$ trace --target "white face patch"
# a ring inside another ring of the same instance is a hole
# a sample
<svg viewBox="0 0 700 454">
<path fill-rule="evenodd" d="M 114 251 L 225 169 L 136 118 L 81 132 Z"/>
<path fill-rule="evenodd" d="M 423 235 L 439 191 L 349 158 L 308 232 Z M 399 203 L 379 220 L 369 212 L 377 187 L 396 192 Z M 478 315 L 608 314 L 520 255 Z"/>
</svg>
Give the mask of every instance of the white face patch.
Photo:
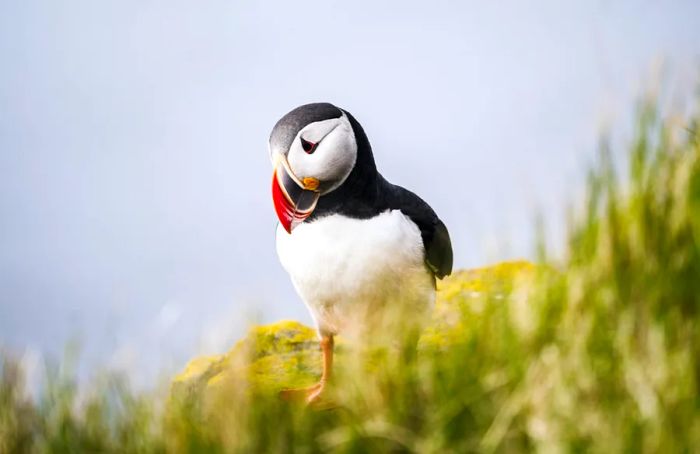
<svg viewBox="0 0 700 454">
<path fill-rule="evenodd" d="M 352 127 L 344 112 L 341 117 L 312 123 L 303 128 L 296 136 L 288 152 L 287 159 L 291 169 L 298 178 L 313 177 L 321 181 L 321 193 L 325 194 L 338 188 L 345 180 L 351 172 L 357 159 L 357 146 Z M 304 150 L 302 140 L 315 144 L 311 154 Z"/>
</svg>

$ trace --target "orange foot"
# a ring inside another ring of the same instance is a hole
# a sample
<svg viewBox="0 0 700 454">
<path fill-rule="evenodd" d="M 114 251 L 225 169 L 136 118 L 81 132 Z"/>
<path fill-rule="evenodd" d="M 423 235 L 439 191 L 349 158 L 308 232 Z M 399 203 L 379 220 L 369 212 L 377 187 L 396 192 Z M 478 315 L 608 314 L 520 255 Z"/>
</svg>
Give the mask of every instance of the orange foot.
<svg viewBox="0 0 700 454">
<path fill-rule="evenodd" d="M 293 401 L 304 401 L 310 405 L 316 405 L 320 402 L 325 386 L 331 375 L 333 354 L 333 347 L 334 343 L 332 335 L 324 335 L 320 341 L 323 358 L 321 380 L 316 384 L 310 387 L 293 389 L 285 389 L 280 392 L 280 397 L 286 400 Z"/>
<path fill-rule="evenodd" d="M 308 406 L 318 410 L 327 410 L 337 408 L 337 404 L 333 401 L 326 398 L 325 386 L 325 382 L 320 382 L 312 386 L 304 388 L 299 388 L 285 389 L 279 392 L 279 396 L 284 400 L 292 402 L 303 402 Z"/>
<path fill-rule="evenodd" d="M 282 399 L 289 401 L 304 401 L 308 403 L 311 403 L 318 399 L 324 387 L 322 381 L 316 384 L 308 387 L 300 388 L 283 389 L 279 394 Z"/>
</svg>

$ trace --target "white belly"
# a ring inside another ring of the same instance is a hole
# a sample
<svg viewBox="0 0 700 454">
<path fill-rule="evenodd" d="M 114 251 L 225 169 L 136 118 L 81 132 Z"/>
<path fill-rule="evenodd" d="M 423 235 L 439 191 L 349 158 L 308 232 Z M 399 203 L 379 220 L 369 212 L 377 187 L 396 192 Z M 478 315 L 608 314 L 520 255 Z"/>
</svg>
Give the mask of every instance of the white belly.
<svg viewBox="0 0 700 454">
<path fill-rule="evenodd" d="M 371 219 L 360 220 L 338 215 L 332 215 L 297 226 L 290 235 L 280 225 L 277 230 L 277 251 L 282 264 L 289 274 L 298 293 L 309 309 L 321 333 L 359 332 L 372 321 L 392 319 L 410 314 L 422 313 L 434 299 L 434 281 L 425 264 L 422 239 L 418 227 L 398 210 L 385 212 Z"/>
</svg>

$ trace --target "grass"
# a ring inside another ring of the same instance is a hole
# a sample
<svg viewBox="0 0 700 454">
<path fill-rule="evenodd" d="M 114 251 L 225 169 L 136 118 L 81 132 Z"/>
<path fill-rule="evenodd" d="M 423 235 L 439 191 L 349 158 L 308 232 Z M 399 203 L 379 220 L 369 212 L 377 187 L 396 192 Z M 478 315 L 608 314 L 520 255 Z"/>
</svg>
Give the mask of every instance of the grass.
<svg viewBox="0 0 700 454">
<path fill-rule="evenodd" d="M 72 377 L 52 372 L 37 402 L 27 399 L 20 368 L 7 356 L 2 365 L 0 387 L 0 452 L 475 452 L 569 451 L 604 452 L 695 452 L 700 444 L 700 145 L 697 116 L 674 122 L 660 118 L 651 104 L 641 108 L 634 138 L 627 153 L 628 170 L 616 172 L 610 152 L 603 145 L 599 162 L 590 172 L 584 211 L 571 223 L 565 259 L 554 261 L 543 253 L 538 266 L 527 267 L 526 277 L 499 266 L 476 278 L 465 271 L 443 285 L 433 324 L 424 331 L 416 350 L 414 338 L 399 339 L 392 348 L 342 349 L 331 396 L 337 406 L 322 411 L 280 401 L 268 386 L 257 386 L 250 369 L 228 362 L 223 370 L 239 370 L 203 388 L 187 387 L 169 396 L 133 394 L 118 377 L 103 377 L 86 390 L 78 390 Z M 307 380 L 315 366 L 303 360 Z M 287 356 L 298 359 L 292 348 Z"/>
</svg>

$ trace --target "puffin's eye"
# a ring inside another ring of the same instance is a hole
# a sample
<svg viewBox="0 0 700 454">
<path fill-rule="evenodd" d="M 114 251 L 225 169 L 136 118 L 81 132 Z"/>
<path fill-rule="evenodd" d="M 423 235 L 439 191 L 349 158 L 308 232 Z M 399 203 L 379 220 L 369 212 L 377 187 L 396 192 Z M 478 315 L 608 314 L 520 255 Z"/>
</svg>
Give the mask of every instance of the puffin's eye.
<svg viewBox="0 0 700 454">
<path fill-rule="evenodd" d="M 312 154 L 315 150 L 317 143 L 315 143 L 308 141 L 301 137 L 300 138 L 301 144 L 304 151 L 308 154 Z"/>
</svg>

